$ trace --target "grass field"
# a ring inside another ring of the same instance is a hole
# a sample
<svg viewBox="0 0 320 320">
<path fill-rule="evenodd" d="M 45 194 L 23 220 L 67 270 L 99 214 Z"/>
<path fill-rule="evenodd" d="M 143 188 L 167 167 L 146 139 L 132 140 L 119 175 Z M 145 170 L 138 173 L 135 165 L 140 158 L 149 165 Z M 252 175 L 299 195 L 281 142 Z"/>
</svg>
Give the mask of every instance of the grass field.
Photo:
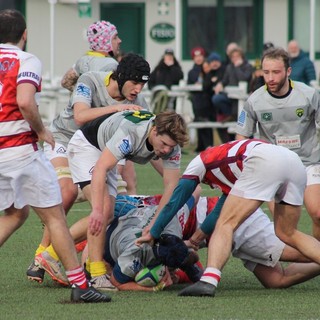
<svg viewBox="0 0 320 320">
<path fill-rule="evenodd" d="M 320 319 L 319 294 L 320 279 L 317 278 L 289 289 L 279 290 L 270 290 L 264 289 L 252 274 L 244 268 L 239 260 L 231 258 L 223 272 L 222 280 L 215 298 L 202 298 L 180 297 L 176 295 L 184 285 L 178 285 L 158 293 L 126 292 L 119 292 L 111 293 L 112 302 L 105 304 L 69 304 L 70 289 L 62 288 L 56 285 L 47 277 L 42 285 L 28 281 L 25 274 L 41 236 L 41 225 L 36 215 L 32 213 L 24 226 L 10 238 L 0 250 L 1 263 L 0 268 L 1 279 L 0 302 L 0 320 L 56 319 L 63 320 L 83 319 L 94 320 L 104 319 L 117 320 L 153 320 L 215 319 L 245 320 L 252 319 Z M 143 194 L 151 194 L 160 193 L 162 189 L 162 182 L 149 166 L 137 166 L 138 182 L 138 193 Z M 75 205 L 69 215 L 68 220 L 70 224 L 90 212 L 89 205 L 85 203 Z M 310 232 L 310 220 L 305 211 L 301 218 L 299 228 L 305 232 Z M 191 158 L 191 154 L 183 156 L 183 169 Z M 201 259 L 205 264 L 206 252 L 204 248 L 201 252 Z M 203 188 L 204 195 L 213 194 L 208 188 Z"/>
</svg>

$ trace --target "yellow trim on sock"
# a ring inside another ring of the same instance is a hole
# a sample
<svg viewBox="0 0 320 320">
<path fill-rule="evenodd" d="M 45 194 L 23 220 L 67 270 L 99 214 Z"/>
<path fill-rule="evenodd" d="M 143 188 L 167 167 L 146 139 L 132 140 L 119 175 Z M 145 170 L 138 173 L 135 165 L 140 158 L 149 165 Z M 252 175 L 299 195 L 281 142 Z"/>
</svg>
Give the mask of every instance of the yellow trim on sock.
<svg viewBox="0 0 320 320">
<path fill-rule="evenodd" d="M 85 264 L 85 268 L 90 274 L 90 260 L 91 259 L 87 258 Z"/>
<path fill-rule="evenodd" d="M 58 261 L 60 260 L 59 257 L 55 251 L 52 245 L 50 245 L 50 246 L 46 248 L 46 250 L 50 255 L 51 257 Z"/>
<path fill-rule="evenodd" d="M 92 277 L 95 277 L 103 275 L 107 273 L 107 271 L 105 263 L 102 261 L 98 261 L 96 262 L 91 262 L 90 265 L 90 273 Z"/>
<path fill-rule="evenodd" d="M 37 249 L 36 248 L 35 256 L 36 256 L 44 251 L 45 251 L 46 247 L 45 247 L 40 244 L 39 245 Z"/>
</svg>

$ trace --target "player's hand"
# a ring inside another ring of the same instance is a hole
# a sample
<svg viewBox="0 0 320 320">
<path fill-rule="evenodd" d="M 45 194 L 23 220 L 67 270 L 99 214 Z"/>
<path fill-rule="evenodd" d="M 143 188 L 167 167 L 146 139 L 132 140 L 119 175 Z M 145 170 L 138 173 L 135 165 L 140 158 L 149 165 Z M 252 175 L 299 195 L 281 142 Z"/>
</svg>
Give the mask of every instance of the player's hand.
<svg viewBox="0 0 320 320">
<path fill-rule="evenodd" d="M 191 248 L 195 250 L 196 251 L 200 250 L 199 249 L 199 245 L 198 245 L 194 242 L 190 242 L 190 240 L 185 240 L 184 242 L 188 248 Z"/>
<path fill-rule="evenodd" d="M 172 285 L 173 284 L 173 280 L 168 269 L 168 267 L 166 267 L 166 271 L 164 276 L 161 281 L 162 282 L 165 284 L 165 287 L 168 287 Z"/>
<path fill-rule="evenodd" d="M 94 211 L 92 211 L 89 217 L 89 222 L 88 229 L 91 235 L 96 236 L 97 236 L 101 233 L 103 224 L 103 220 L 104 218 L 102 212 L 101 213 Z"/>
<path fill-rule="evenodd" d="M 45 128 L 44 129 L 44 130 L 38 133 L 38 139 L 41 141 L 48 143 L 50 145 L 51 145 L 53 151 L 55 145 L 55 141 L 52 133 L 49 129 Z"/>
<path fill-rule="evenodd" d="M 138 105 L 132 104 L 121 104 L 116 106 L 117 112 L 119 112 L 127 110 L 133 110 L 135 111 L 142 110 L 142 107 Z"/>
<path fill-rule="evenodd" d="M 152 246 L 154 243 L 154 239 L 150 233 L 150 231 L 145 235 L 143 235 L 135 241 L 135 243 L 137 246 L 141 246 L 144 243 L 148 243 Z"/>
</svg>

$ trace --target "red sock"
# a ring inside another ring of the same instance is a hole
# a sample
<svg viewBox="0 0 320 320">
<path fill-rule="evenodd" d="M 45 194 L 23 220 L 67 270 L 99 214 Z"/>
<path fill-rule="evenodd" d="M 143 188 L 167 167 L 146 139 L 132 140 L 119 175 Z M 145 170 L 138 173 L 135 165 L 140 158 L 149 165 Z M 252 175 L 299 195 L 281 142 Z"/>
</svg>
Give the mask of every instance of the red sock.
<svg viewBox="0 0 320 320">
<path fill-rule="evenodd" d="M 86 278 L 85 274 L 82 267 L 80 266 L 76 268 L 71 270 L 66 271 L 66 274 L 71 285 L 75 284 L 79 287 L 83 289 L 88 288 L 88 282 Z"/>
</svg>

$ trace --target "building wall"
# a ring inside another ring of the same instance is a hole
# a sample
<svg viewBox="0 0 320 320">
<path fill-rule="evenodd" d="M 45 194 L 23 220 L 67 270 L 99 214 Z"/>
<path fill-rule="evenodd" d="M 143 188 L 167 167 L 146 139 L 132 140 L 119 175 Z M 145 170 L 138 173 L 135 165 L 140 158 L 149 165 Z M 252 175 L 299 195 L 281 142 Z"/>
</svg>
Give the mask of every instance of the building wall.
<svg viewBox="0 0 320 320">
<path fill-rule="evenodd" d="M 67 69 L 71 67 L 75 60 L 88 50 L 87 40 L 85 36 L 86 28 L 93 22 L 100 19 L 100 2 L 108 2 L 104 0 L 91 0 L 92 6 L 92 14 L 91 18 L 80 18 L 78 12 L 78 8 L 75 0 L 61 0 L 70 4 L 58 2 L 54 7 L 54 29 L 51 28 L 50 17 L 50 5 L 48 0 L 27 0 L 26 5 L 26 10 L 28 29 L 29 34 L 28 41 L 28 50 L 38 56 L 43 62 L 43 75 L 49 78 L 52 72 L 54 78 L 58 81 Z M 160 44 L 151 39 L 149 35 L 149 31 L 154 24 L 161 22 L 169 23 L 175 26 L 177 31 L 177 20 L 175 7 L 179 0 L 165 0 L 169 5 L 169 12 L 165 15 L 159 15 L 158 8 L 159 0 L 146 0 L 142 1 L 128 0 L 117 0 L 117 3 L 144 2 L 146 11 L 146 29 L 145 33 L 146 41 L 146 58 L 149 62 L 152 68 L 156 65 L 165 49 L 170 46 L 179 54 L 179 34 L 176 34 L 176 39 L 167 44 Z M 287 14 L 288 5 L 286 0 L 264 0 L 264 40 L 273 42 L 277 45 L 285 47 L 288 39 Z M 183 61 L 178 57 L 186 74 L 192 64 L 192 61 Z M 50 42 L 54 39 L 54 45 Z"/>
</svg>

